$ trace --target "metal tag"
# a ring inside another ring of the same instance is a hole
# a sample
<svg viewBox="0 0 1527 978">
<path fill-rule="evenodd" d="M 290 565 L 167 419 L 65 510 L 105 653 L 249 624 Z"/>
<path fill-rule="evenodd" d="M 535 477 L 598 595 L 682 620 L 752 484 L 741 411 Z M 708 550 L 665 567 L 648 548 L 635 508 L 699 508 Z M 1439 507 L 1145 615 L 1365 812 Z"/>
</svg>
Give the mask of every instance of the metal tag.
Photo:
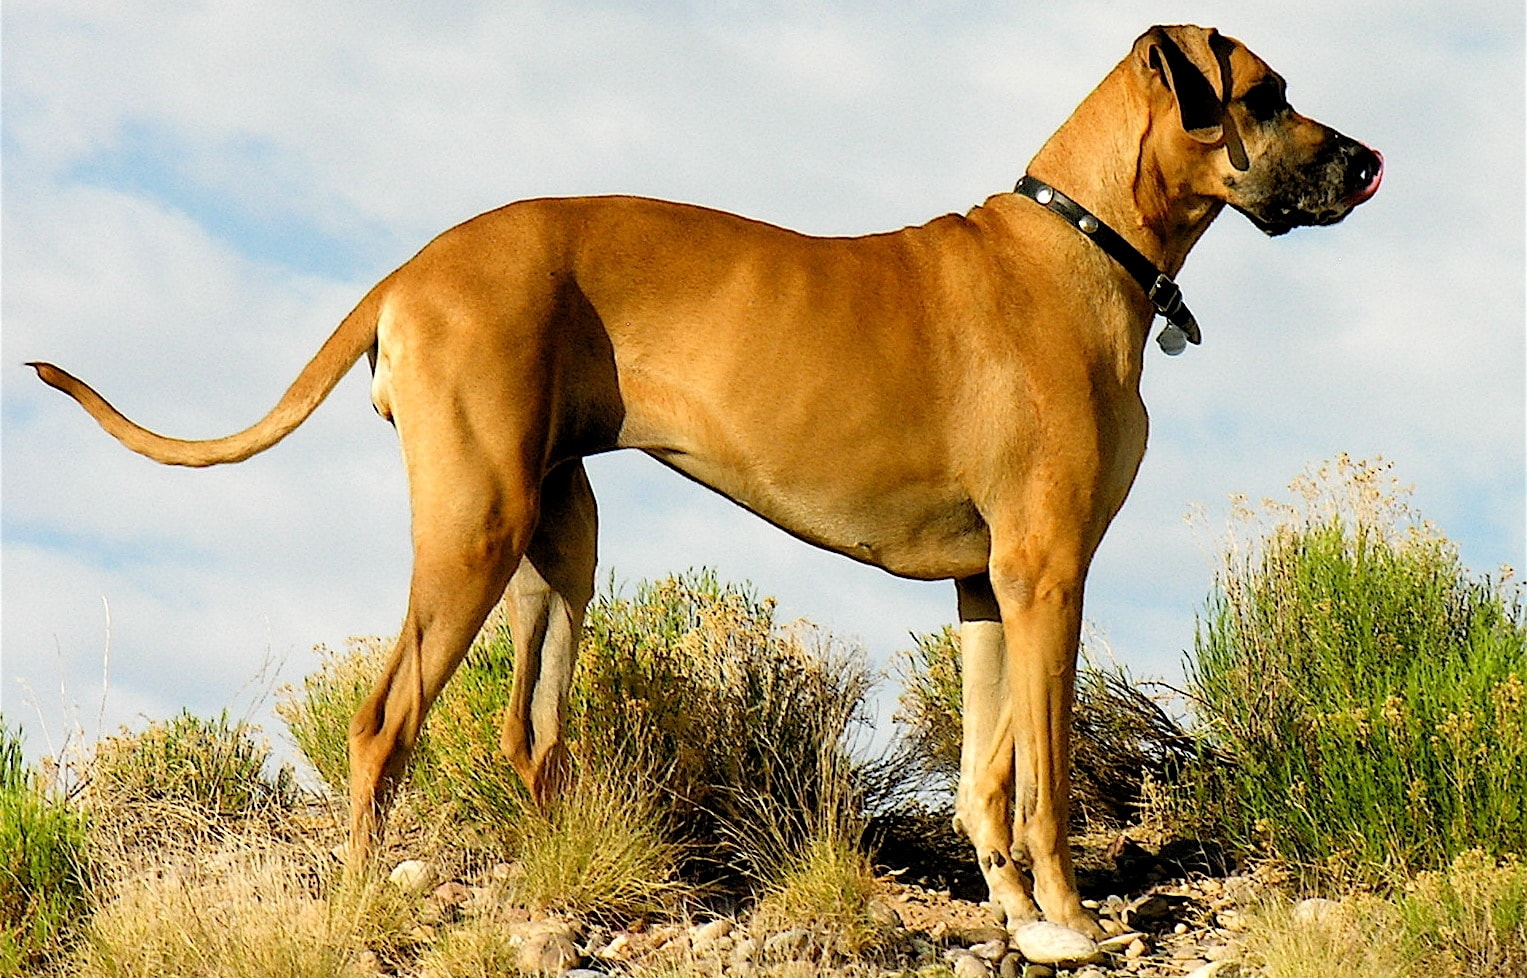
<svg viewBox="0 0 1527 978">
<path fill-rule="evenodd" d="M 1164 353 L 1170 356 L 1177 356 L 1184 352 L 1187 345 L 1187 340 L 1184 331 L 1174 324 L 1168 324 L 1157 337 L 1157 342 Z"/>
</svg>

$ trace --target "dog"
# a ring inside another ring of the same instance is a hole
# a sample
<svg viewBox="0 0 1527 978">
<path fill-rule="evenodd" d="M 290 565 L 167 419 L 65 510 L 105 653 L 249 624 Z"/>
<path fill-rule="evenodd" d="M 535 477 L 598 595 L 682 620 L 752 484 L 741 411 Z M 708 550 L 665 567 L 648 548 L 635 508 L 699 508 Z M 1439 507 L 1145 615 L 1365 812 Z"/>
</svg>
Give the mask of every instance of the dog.
<svg viewBox="0 0 1527 978">
<path fill-rule="evenodd" d="M 517 661 L 501 746 L 536 800 L 544 804 L 567 775 L 563 721 L 585 606 L 593 594 L 597 514 L 582 459 L 614 449 L 638 449 L 810 543 L 909 578 L 955 581 L 963 662 L 963 745 L 955 820 L 974 846 L 995 907 L 1009 928 L 1041 916 L 1095 937 L 1102 932 L 1080 904 L 1068 844 L 1069 730 L 1085 576 L 1095 549 L 1129 491 L 1147 444 L 1147 415 L 1138 387 L 1155 316 L 1170 320 L 1159 341 L 1171 353 L 1200 334 L 1172 280 L 1195 243 L 1227 204 L 1268 234 L 1337 222 L 1378 190 L 1383 164 L 1378 153 L 1292 110 L 1282 78 L 1238 41 L 1196 26 L 1153 26 L 1039 151 L 1016 190 L 917 227 L 857 238 L 817 238 L 700 207 L 628 197 L 523 200 L 447 230 L 375 287 L 341 323 L 266 417 L 238 434 L 200 442 L 166 438 L 133 424 L 85 384 L 49 363 L 32 363 L 42 380 L 70 395 L 128 448 L 169 465 L 236 463 L 270 447 L 303 422 L 363 354 L 371 360 L 373 406 L 397 428 L 410 486 L 414 561 L 407 612 L 388 665 L 349 728 L 352 858 L 365 862 L 427 713 L 494 605 L 507 595 Z"/>
</svg>

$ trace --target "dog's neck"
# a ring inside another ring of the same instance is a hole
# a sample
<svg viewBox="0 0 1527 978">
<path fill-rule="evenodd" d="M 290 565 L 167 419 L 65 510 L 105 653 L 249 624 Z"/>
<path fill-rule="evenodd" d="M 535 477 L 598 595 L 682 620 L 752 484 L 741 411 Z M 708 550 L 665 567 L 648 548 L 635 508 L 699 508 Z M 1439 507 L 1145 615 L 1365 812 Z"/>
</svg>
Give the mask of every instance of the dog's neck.
<svg viewBox="0 0 1527 978">
<path fill-rule="evenodd" d="M 1052 185 L 1093 212 L 1166 274 L 1176 277 L 1192 247 L 1223 207 L 1223 203 L 1168 180 L 1166 174 L 1182 168 L 1164 167 L 1158 156 L 1160 138 L 1152 139 L 1152 113 L 1159 110 L 1125 74 L 1136 70 L 1128 59 L 1116 67 L 1043 146 L 1028 166 L 1028 173 Z M 1174 118 L 1158 120 L 1158 125 L 1179 125 Z M 1111 134 L 1109 141 L 1100 141 L 1101 134 Z"/>
</svg>

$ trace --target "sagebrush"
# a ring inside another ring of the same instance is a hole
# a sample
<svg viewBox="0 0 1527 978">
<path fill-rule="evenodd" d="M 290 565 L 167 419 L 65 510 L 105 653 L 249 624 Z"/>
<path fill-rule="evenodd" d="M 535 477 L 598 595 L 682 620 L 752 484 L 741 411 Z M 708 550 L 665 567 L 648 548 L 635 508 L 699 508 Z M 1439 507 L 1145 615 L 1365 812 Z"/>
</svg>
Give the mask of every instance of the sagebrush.
<svg viewBox="0 0 1527 978">
<path fill-rule="evenodd" d="M 1387 465 L 1341 458 L 1312 470 L 1294 484 L 1295 503 L 1240 508 L 1187 668 L 1205 733 L 1233 759 L 1213 795 L 1232 834 L 1317 876 L 1383 878 L 1445 867 L 1453 858 L 1476 847 L 1493 854 L 1527 851 L 1527 622 L 1519 591 L 1500 579 L 1475 579 L 1464 569 L 1451 542 L 1413 513 Z"/>
</svg>

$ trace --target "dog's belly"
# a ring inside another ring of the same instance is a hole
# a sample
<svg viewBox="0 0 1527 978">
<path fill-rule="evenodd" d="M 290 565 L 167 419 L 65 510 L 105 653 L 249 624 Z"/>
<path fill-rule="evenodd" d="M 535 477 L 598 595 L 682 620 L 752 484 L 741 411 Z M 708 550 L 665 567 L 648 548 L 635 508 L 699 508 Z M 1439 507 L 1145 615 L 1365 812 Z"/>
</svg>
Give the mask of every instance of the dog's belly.
<svg viewBox="0 0 1527 978">
<path fill-rule="evenodd" d="M 745 469 L 669 447 L 641 446 L 646 453 L 804 541 L 903 577 L 929 580 L 967 577 L 987 570 L 990 541 L 988 529 L 969 497 L 955 486 L 888 480 L 880 483 L 834 469 L 789 473 L 770 471 L 754 464 Z M 823 478 L 829 470 L 840 478 Z"/>
</svg>

